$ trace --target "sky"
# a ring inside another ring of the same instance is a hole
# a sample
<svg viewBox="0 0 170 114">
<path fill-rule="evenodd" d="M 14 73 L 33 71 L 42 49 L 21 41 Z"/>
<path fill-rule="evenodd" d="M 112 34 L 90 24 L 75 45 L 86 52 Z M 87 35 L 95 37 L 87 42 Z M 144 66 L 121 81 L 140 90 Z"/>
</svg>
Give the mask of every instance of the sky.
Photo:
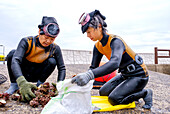
<svg viewBox="0 0 170 114">
<path fill-rule="evenodd" d="M 154 53 L 154 47 L 157 47 L 161 49 L 170 49 L 170 0 L 113 0 L 56 0 L 0 0 L 0 45 L 5 45 L 5 55 L 9 54 L 9 50 L 16 49 L 19 42 L 23 37 L 32 36 L 38 35 L 38 26 L 41 22 L 43 16 L 48 16 L 55 17 L 58 23 L 60 28 L 60 32 L 58 36 L 55 40 L 55 43 L 59 45 L 61 49 L 82 50 L 88 50 L 92 51 L 95 43 L 88 38 L 86 34 L 82 34 L 81 27 L 78 23 L 79 18 L 83 12 L 89 13 L 97 9 L 106 17 L 107 29 L 109 34 L 114 34 L 119 36 L 123 38 L 128 45 L 137 53 Z M 0 53 L 2 53 L 2 47 L 0 47 Z"/>
</svg>

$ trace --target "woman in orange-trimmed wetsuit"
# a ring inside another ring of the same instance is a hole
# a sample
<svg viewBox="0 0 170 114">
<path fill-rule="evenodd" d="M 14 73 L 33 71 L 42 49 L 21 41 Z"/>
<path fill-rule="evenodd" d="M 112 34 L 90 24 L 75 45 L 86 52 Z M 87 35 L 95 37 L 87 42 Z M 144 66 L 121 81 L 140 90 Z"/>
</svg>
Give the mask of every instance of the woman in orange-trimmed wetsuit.
<svg viewBox="0 0 170 114">
<path fill-rule="evenodd" d="M 78 74 L 78 75 L 73 78 L 72 79 L 72 83 L 77 83 L 77 85 L 81 86 L 86 85 L 89 81 L 93 79 L 110 73 L 116 70 L 117 69 L 119 69 L 120 75 L 118 75 L 113 78 L 106 83 L 100 88 L 99 92 L 101 96 L 108 96 L 108 98 L 109 102 L 113 105 L 122 104 L 127 104 L 137 100 L 141 98 L 143 98 L 146 104 L 142 107 L 148 109 L 152 108 L 152 90 L 150 89 L 144 89 L 148 81 L 149 77 L 148 72 L 146 66 L 143 62 L 143 59 L 138 55 L 126 44 L 122 38 L 116 35 L 106 33 L 106 29 L 107 25 L 104 21 L 106 17 L 102 15 L 99 10 L 96 10 L 92 12 L 87 14 L 83 13 L 79 20 L 79 24 L 83 25 L 82 26 L 81 28 L 83 33 L 87 32 L 87 37 L 88 37 L 93 41 L 97 41 L 97 42 L 94 47 L 93 51 L 93 55 L 92 62 L 90 68 L 87 72 Z M 109 61 L 105 64 L 99 67 L 98 67 L 100 62 L 103 55 L 107 57 Z"/>
<path fill-rule="evenodd" d="M 11 50 L 7 56 L 7 63 L 9 75 L 11 83 L 10 88 L 5 92 L 12 95 L 16 90 L 20 89 L 21 94 L 23 99 L 26 100 L 30 100 L 31 98 L 36 96 L 29 90 L 32 88 L 36 88 L 35 86 L 31 85 L 32 84 L 27 82 L 37 82 L 37 87 L 41 84 L 45 82 L 46 80 L 54 70 L 57 65 L 58 71 L 58 80 L 56 81 L 62 81 L 65 79 L 66 71 L 61 51 L 60 47 L 56 44 L 54 42 L 55 39 L 59 33 L 60 30 L 57 22 L 55 18 L 54 17 L 50 17 L 44 16 L 42 20 L 42 23 L 38 26 L 39 28 L 39 35 L 22 38 L 16 50 Z"/>
</svg>

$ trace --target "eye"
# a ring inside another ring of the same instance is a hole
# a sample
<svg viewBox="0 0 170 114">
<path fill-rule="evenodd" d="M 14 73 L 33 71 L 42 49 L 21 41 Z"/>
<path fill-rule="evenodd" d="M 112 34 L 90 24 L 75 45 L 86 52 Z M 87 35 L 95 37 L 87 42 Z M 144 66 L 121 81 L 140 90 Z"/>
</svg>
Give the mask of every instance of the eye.
<svg viewBox="0 0 170 114">
<path fill-rule="evenodd" d="M 45 36 L 45 39 L 49 39 L 48 36 Z"/>
<path fill-rule="evenodd" d="M 91 31 L 87 31 L 87 34 L 91 33 L 89 32 Z"/>
<path fill-rule="evenodd" d="M 56 38 L 51 38 L 51 41 L 54 41 L 55 39 Z"/>
</svg>

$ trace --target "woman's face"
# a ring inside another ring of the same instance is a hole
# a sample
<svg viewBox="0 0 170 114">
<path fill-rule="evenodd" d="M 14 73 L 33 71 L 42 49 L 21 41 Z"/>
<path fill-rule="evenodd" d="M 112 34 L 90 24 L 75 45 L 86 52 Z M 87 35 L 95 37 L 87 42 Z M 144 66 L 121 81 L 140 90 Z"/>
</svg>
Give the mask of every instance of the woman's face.
<svg viewBox="0 0 170 114">
<path fill-rule="evenodd" d="M 47 47 L 53 43 L 55 39 L 54 37 L 47 36 L 43 34 L 44 35 L 40 35 L 40 29 L 39 31 L 39 41 L 43 47 Z"/>
<path fill-rule="evenodd" d="M 94 27 L 89 27 L 86 32 L 87 33 L 87 37 L 89 37 L 92 41 L 96 41 L 99 40 L 99 42 L 102 38 L 103 37 L 102 32 L 102 28 L 100 26 L 96 29 L 92 28 Z"/>
<path fill-rule="evenodd" d="M 47 47 L 54 42 L 55 38 L 44 35 L 39 35 L 39 41 L 43 47 Z"/>
</svg>

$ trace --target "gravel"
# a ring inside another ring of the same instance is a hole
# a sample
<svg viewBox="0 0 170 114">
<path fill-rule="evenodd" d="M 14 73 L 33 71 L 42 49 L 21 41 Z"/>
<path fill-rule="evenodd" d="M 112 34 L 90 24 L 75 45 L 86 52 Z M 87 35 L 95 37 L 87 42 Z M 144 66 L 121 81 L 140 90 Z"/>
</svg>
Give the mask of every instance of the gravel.
<svg viewBox="0 0 170 114">
<path fill-rule="evenodd" d="M 106 112 L 94 113 L 95 114 L 113 114 L 111 113 L 120 114 L 125 114 L 129 113 L 134 114 L 145 114 L 143 113 L 152 114 L 165 114 L 170 113 L 170 75 L 160 73 L 151 71 L 149 71 L 150 77 L 150 79 L 146 87 L 147 88 L 149 88 L 153 90 L 153 107 L 149 110 L 143 109 L 142 106 L 144 103 L 143 99 L 140 99 L 139 104 L 137 101 L 136 104 L 136 108 L 132 109 L 124 109 L 110 112 Z M 8 100 L 6 106 L 4 107 L 0 107 L 0 113 L 3 114 L 40 114 L 43 108 L 40 106 L 36 108 L 32 108 L 29 104 L 11 100 Z M 74 75 L 78 73 L 84 72 L 88 70 L 89 65 L 77 64 L 68 64 L 70 65 L 66 65 L 66 79 L 70 78 Z M 0 64 L 0 74 L 4 75 L 7 77 L 7 81 L 4 83 L 0 85 L 0 93 L 2 93 L 9 88 L 10 82 L 7 69 L 7 66 L 3 64 Z M 54 72 L 51 75 L 46 81 L 51 83 L 52 82 L 56 83 L 57 77 L 58 72 L 56 67 Z M 91 94 L 94 96 L 99 95 L 98 90 L 94 89 L 92 89 Z"/>
</svg>

